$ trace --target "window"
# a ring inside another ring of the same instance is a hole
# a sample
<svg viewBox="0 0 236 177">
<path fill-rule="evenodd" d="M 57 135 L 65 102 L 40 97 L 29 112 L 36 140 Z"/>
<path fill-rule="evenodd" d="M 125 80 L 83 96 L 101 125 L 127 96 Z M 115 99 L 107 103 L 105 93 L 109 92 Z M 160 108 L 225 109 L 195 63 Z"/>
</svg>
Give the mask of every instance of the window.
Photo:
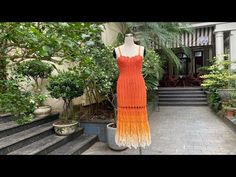
<svg viewBox="0 0 236 177">
<path fill-rule="evenodd" d="M 195 53 L 195 57 L 202 57 L 202 51 L 198 51 L 196 52 Z"/>
</svg>

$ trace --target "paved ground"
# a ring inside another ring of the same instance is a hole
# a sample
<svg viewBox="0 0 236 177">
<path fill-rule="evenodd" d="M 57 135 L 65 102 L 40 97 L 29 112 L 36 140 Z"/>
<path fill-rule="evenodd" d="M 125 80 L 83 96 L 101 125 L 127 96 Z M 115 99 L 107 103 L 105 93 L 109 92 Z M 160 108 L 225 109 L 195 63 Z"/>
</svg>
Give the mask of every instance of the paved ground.
<svg viewBox="0 0 236 177">
<path fill-rule="evenodd" d="M 164 106 L 160 107 L 159 111 L 155 111 L 150 117 L 150 121 L 152 138 L 152 142 L 151 146 L 146 148 L 142 150 L 142 153 L 146 155 L 148 154 L 152 155 L 167 154 L 225 154 L 236 154 L 236 133 L 230 128 L 210 110 L 210 108 L 206 106 L 198 107 L 172 107 Z M 138 155 L 139 153 L 138 149 L 128 149 L 124 151 L 118 152 L 110 150 L 105 143 L 98 142 L 89 149 L 82 154 L 87 155 L 107 155 L 111 154 L 116 155 Z"/>
</svg>

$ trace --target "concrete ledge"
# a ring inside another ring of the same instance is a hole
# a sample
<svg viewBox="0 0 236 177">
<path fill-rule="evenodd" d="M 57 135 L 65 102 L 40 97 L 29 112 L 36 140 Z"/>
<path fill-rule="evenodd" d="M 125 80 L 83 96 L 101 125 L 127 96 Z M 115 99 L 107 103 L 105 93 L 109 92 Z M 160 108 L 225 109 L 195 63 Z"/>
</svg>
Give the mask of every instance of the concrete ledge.
<svg viewBox="0 0 236 177">
<path fill-rule="evenodd" d="M 216 113 L 210 108 L 213 113 L 217 115 L 216 117 L 223 122 L 236 133 L 236 118 L 231 118 L 233 119 L 226 118 L 228 117 L 224 115 L 222 111 L 220 111 L 217 113 Z"/>
<path fill-rule="evenodd" d="M 236 134 L 236 118 L 234 118 L 230 119 L 225 116 L 224 115 L 223 120 Z"/>
<path fill-rule="evenodd" d="M 106 133 L 106 126 L 108 123 L 107 121 L 101 122 L 103 121 L 80 121 L 80 127 L 84 128 L 84 133 L 90 135 L 96 135 L 98 136 L 98 140 L 102 142 L 107 142 Z"/>
</svg>

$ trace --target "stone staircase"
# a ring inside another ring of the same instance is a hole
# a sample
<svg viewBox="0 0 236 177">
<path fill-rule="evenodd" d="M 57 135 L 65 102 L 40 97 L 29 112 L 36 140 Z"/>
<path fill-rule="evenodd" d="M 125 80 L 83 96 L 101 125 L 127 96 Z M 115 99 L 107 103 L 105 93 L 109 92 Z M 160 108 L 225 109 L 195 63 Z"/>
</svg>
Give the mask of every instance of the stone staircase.
<svg viewBox="0 0 236 177">
<path fill-rule="evenodd" d="M 159 87 L 158 90 L 158 105 L 163 106 L 207 106 L 208 104 L 206 95 L 202 88 L 203 87 Z"/>
<path fill-rule="evenodd" d="M 55 134 L 52 125 L 55 120 L 58 119 L 59 113 L 51 113 L 50 115 L 44 116 L 39 116 L 30 123 L 23 125 L 18 125 L 12 120 L 10 116 L 6 116 L 0 117 L 0 155 L 62 155 L 77 155 L 83 152 L 95 143 L 98 139 L 97 135 L 88 135 L 84 134 L 83 128 L 78 128 L 76 132 L 68 136 L 59 136 Z"/>
</svg>

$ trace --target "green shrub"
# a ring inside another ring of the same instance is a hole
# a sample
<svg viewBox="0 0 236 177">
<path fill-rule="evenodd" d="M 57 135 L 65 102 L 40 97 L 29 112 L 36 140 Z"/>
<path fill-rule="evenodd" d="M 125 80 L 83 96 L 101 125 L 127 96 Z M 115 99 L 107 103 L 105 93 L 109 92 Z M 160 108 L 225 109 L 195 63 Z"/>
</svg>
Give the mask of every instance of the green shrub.
<svg viewBox="0 0 236 177">
<path fill-rule="evenodd" d="M 35 104 L 32 98 L 32 97 L 31 93 L 26 91 L 22 91 L 17 81 L 15 80 L 1 80 L 0 82 L 7 88 L 4 93 L 0 93 L 0 107 L 1 111 L 8 113 L 10 113 L 18 124 L 22 124 L 30 122 L 34 117 Z"/>
<path fill-rule="evenodd" d="M 50 95 L 54 98 L 59 99 L 57 98 L 62 98 L 64 102 L 64 107 L 63 105 L 64 110 L 62 116 L 61 115 L 62 118 L 67 120 L 67 119 L 71 118 L 71 113 L 73 113 L 72 106 L 72 99 L 83 95 L 84 85 L 83 87 L 84 82 L 82 80 L 79 76 L 79 75 L 71 71 L 62 71 L 64 72 L 60 72 L 57 76 L 53 76 L 49 77 L 47 88 L 50 93 Z"/>
<path fill-rule="evenodd" d="M 37 94 L 35 95 L 34 95 L 33 99 L 37 107 L 43 106 L 45 101 L 47 97 L 47 95 L 43 94 Z"/>
<path fill-rule="evenodd" d="M 147 90 L 153 90 L 157 88 L 159 83 L 159 79 L 160 81 L 163 75 L 164 71 L 162 67 L 163 67 L 163 65 L 161 61 L 160 56 L 153 50 L 148 49 L 145 56 L 143 65 L 142 70 L 142 71 L 147 88 Z"/>
<path fill-rule="evenodd" d="M 30 60 L 24 61 L 19 64 L 16 69 L 17 73 L 32 79 L 34 80 L 36 87 L 36 91 L 40 91 L 41 90 L 41 86 L 42 80 L 48 78 L 52 72 L 53 70 L 53 65 L 43 62 L 40 60 L 36 59 L 34 60 Z M 38 79 L 42 79 L 40 83 Z"/>
<path fill-rule="evenodd" d="M 221 108 L 221 100 L 218 93 L 216 92 L 210 92 L 208 95 L 208 101 L 210 106 L 214 112 L 218 112 Z"/>
<path fill-rule="evenodd" d="M 218 89 L 226 88 L 235 87 L 236 74 L 232 73 L 229 68 L 229 65 L 232 63 L 229 61 L 224 61 L 220 62 L 216 61 L 214 64 L 208 67 L 205 67 L 208 73 L 200 77 L 204 79 L 204 80 L 202 84 L 201 85 L 206 89 L 209 91 L 214 92 Z"/>
</svg>

